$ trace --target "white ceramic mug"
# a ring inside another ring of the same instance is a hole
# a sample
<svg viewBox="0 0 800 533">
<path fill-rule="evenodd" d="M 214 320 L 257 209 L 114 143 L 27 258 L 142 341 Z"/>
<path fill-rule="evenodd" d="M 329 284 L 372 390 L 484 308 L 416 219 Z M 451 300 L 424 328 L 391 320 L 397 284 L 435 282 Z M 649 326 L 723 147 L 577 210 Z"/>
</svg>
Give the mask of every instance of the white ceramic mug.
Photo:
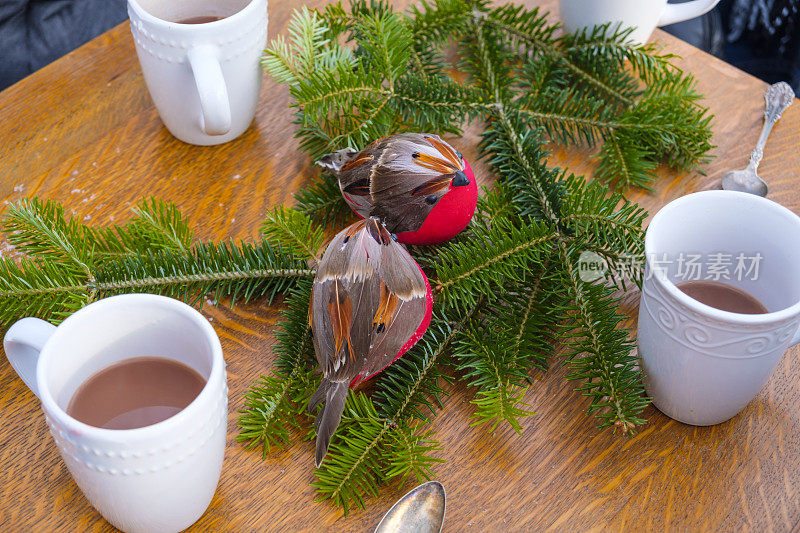
<svg viewBox="0 0 800 533">
<path fill-rule="evenodd" d="M 800 217 L 775 202 L 750 194 L 728 191 L 705 191 L 682 197 L 664 206 L 654 217 L 647 230 L 645 239 L 646 267 L 639 312 L 638 340 L 647 391 L 656 407 L 671 418 L 693 425 L 712 425 L 728 420 L 742 410 L 761 389 L 788 348 L 800 341 Z M 714 280 L 723 269 L 718 266 L 726 262 L 728 280 L 723 277 L 717 280 L 745 291 L 759 300 L 770 312 L 765 314 L 740 314 L 724 311 L 702 304 L 681 291 L 675 284 L 687 280 L 687 261 L 693 257 L 705 268 L 690 277 Z"/>
<path fill-rule="evenodd" d="M 254 116 L 262 78 L 259 61 L 267 40 L 267 0 L 128 0 L 128 9 L 135 46 L 147 86 L 164 124 L 174 136 L 185 142 L 200 145 L 220 144 L 236 138 L 248 128 Z M 198 16 L 219 16 L 221 20 L 200 24 L 184 24 L 175 22 Z"/>
<path fill-rule="evenodd" d="M 611 22 L 612 29 L 621 28 L 635 28 L 628 39 L 637 44 L 646 42 L 656 27 L 677 23 L 703 15 L 715 6 L 720 0 L 694 0 L 678 4 L 668 4 L 666 0 L 559 0 L 561 19 L 566 30 L 572 32 Z"/>
<path fill-rule="evenodd" d="M 36 318 L 25 318 L 14 324 L 6 333 L 4 347 L 9 361 L 30 389 L 39 397 L 52 436 L 73 478 L 92 505 L 114 526 L 126 532 L 180 531 L 194 523 L 206 510 L 216 490 L 224 456 L 227 422 L 227 385 L 225 365 L 219 340 L 209 322 L 196 310 L 176 300 L 156 295 L 133 294 L 111 297 L 91 304 L 72 315 L 57 327 Z M 116 362 L 139 356 L 158 356 L 170 358 L 188 365 L 206 378 L 207 383 L 195 400 L 177 414 L 157 424 L 130 430 L 108 430 L 87 425 L 69 416 L 65 411 L 74 392 L 90 376 Z"/>
</svg>

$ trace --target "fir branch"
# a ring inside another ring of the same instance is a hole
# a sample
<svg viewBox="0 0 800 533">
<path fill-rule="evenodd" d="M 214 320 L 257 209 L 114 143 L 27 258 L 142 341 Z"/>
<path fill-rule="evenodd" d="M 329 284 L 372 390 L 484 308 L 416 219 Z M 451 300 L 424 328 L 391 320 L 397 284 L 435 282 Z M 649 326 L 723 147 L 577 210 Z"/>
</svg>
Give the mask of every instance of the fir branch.
<svg viewBox="0 0 800 533">
<path fill-rule="evenodd" d="M 352 211 L 343 199 L 336 177 L 327 172 L 322 172 L 316 180 L 304 188 L 295 193 L 295 199 L 297 203 L 297 209 L 321 225 L 333 224 L 342 225 L 354 216 Z"/>
<path fill-rule="evenodd" d="M 246 450 L 261 447 L 264 459 L 273 446 L 282 446 L 289 442 L 290 431 L 301 428 L 300 418 L 304 417 L 307 403 L 319 383 L 319 377 L 311 365 L 314 361 L 310 330 L 307 323 L 307 318 L 311 295 L 312 280 L 301 280 L 288 294 L 284 311 L 276 332 L 277 343 L 274 351 L 278 359 L 271 375 L 261 377 L 253 383 L 245 394 L 245 405 L 240 411 L 238 422 L 240 434 L 236 437 L 237 441 L 245 443 Z"/>
<path fill-rule="evenodd" d="M 624 105 L 631 105 L 633 100 L 626 92 L 602 79 L 589 69 L 575 61 L 571 54 L 565 53 L 559 46 L 559 41 L 553 38 L 554 26 L 548 25 L 544 16 L 539 14 L 538 8 L 527 10 L 521 6 L 503 5 L 491 11 L 481 18 L 484 23 L 496 29 L 509 38 L 511 48 L 529 46 L 533 49 L 527 55 L 542 54 L 567 70 L 579 81 L 585 83 Z M 588 39 L 583 33 L 584 40 L 595 41 L 599 37 L 605 37 L 607 26 L 594 29 Z M 609 40 L 618 44 L 620 48 L 624 46 L 622 42 L 629 32 L 612 34 Z M 630 85 L 626 82 L 622 82 L 624 88 Z"/>
<path fill-rule="evenodd" d="M 323 465 L 315 470 L 316 480 L 312 484 L 319 496 L 318 500 L 329 499 L 347 514 L 352 504 L 364 508 L 363 495 L 377 496 L 377 487 L 383 480 L 381 458 L 383 450 L 381 445 L 390 437 L 394 427 L 379 417 L 371 400 L 364 393 L 348 394 L 341 422 L 330 444 Z"/>
<path fill-rule="evenodd" d="M 510 113 L 499 106 L 483 133 L 480 146 L 482 152 L 486 155 L 491 166 L 509 187 L 509 191 L 512 196 L 512 202 L 519 215 L 552 223 L 559 222 L 563 193 L 563 173 L 557 169 L 549 169 L 541 162 L 544 155 L 538 130 L 530 129 L 518 113 Z"/>
<path fill-rule="evenodd" d="M 417 433 L 414 428 L 403 422 L 397 423 L 381 419 L 371 400 L 363 392 L 349 395 L 339 427 L 329 447 L 325 462 L 322 467 L 315 470 L 317 480 L 311 484 L 320 495 L 319 500 L 329 499 L 347 514 L 353 505 L 364 508 L 364 496 L 377 496 L 378 486 L 393 477 L 400 477 L 401 484 L 412 472 L 419 480 L 430 479 L 430 465 L 442 461 L 429 454 L 441 448 L 440 444 L 432 439 L 430 432 Z"/>
<path fill-rule="evenodd" d="M 422 339 L 400 359 L 383 371 L 377 380 L 374 398 L 378 410 L 386 418 L 400 419 L 406 417 L 411 417 L 424 421 L 428 420 L 428 414 L 434 414 L 436 408 L 441 406 L 441 396 L 445 393 L 439 384 L 440 380 L 447 379 L 436 365 L 462 329 L 467 325 L 478 308 L 476 306 L 466 312 L 460 320 L 455 321 L 449 316 L 436 309 L 429 327 Z"/>
<path fill-rule="evenodd" d="M 304 6 L 296 11 L 287 28 L 290 38 L 289 43 L 279 34 L 265 51 L 262 60 L 262 68 L 282 84 L 296 84 L 310 76 L 318 69 L 344 69 L 355 65 L 350 49 L 337 46 L 331 43 L 330 29 L 323 17 Z"/>
<path fill-rule="evenodd" d="M 464 308 L 473 306 L 482 295 L 492 296 L 498 291 L 506 290 L 504 286 L 507 281 L 522 281 L 535 263 L 543 261 L 548 252 L 548 246 L 556 237 L 555 233 L 542 224 L 532 221 L 527 225 L 519 227 L 507 219 L 497 219 L 491 228 L 474 227 L 469 240 L 450 244 L 441 249 L 436 268 L 438 281 L 436 289 L 442 301 L 452 306 Z"/>
<path fill-rule="evenodd" d="M 542 151 L 531 134 L 518 135 L 520 130 L 529 132 L 520 116 L 499 105 L 495 112 L 495 119 L 484 135 L 481 147 L 490 155 L 490 163 L 506 180 L 514 194 L 514 201 L 523 216 L 538 216 L 560 230 L 554 233 L 560 258 L 558 262 L 567 274 L 560 285 L 567 286 L 573 303 L 571 307 L 580 326 L 572 329 L 576 333 L 567 340 L 572 349 L 570 361 L 578 368 L 570 377 L 585 380 L 582 389 L 593 398 L 590 408 L 602 420 L 601 425 L 617 424 L 627 433 L 643 422 L 638 416 L 647 403 L 641 384 L 641 375 L 635 364 L 625 330 L 615 329 L 622 319 L 616 313 L 615 300 L 610 297 L 610 289 L 598 286 L 584 287 L 573 267 L 577 256 L 573 255 L 576 244 L 571 237 L 562 233 L 563 196 L 571 181 L 562 173 L 546 169 L 541 162 Z M 473 57 L 496 63 L 499 57 L 488 52 L 486 33 L 479 32 L 477 27 Z M 489 65 L 484 67 L 487 74 L 481 80 L 491 95 L 500 82 L 492 73 L 494 69 Z M 606 392 L 610 400 L 603 399 Z"/>
<path fill-rule="evenodd" d="M 307 402 L 319 384 L 318 375 L 311 369 L 299 367 L 287 377 L 273 371 L 270 375 L 262 375 L 250 385 L 249 389 L 243 393 L 245 402 L 237 423 L 240 431 L 235 440 L 244 443 L 244 447 L 249 450 L 261 447 L 262 457 L 264 460 L 273 447 L 282 447 L 289 443 L 291 431 L 303 429 L 299 419 L 303 413 Z"/>
<path fill-rule="evenodd" d="M 197 303 L 210 291 L 217 300 L 230 295 L 232 304 L 237 298 L 247 299 L 267 294 L 270 300 L 278 293 L 289 289 L 298 279 L 313 276 L 313 271 L 287 251 L 264 242 L 257 245 L 245 243 L 191 244 L 192 233 L 182 216 L 174 206 L 152 199 L 143 201 L 135 210 L 136 216 L 128 224 L 99 229 L 87 226 L 73 218 L 65 217 L 63 207 L 56 203 L 32 198 L 12 206 L 4 216 L 2 227 L 8 238 L 28 255 L 16 263 L 5 258 L 0 264 L 0 324 L 5 325 L 25 316 L 35 316 L 57 322 L 76 310 L 99 298 L 128 292 L 149 292 L 168 295 Z"/>
<path fill-rule="evenodd" d="M 388 10 L 381 13 L 363 15 L 357 19 L 354 30 L 359 49 L 359 55 L 363 57 L 368 61 L 370 68 L 381 74 L 388 84 L 389 89 L 393 88 L 395 82 L 406 70 L 410 57 L 411 34 L 402 16 Z"/>
<path fill-rule="evenodd" d="M 647 186 L 658 161 L 689 169 L 702 162 L 710 146 L 709 118 L 696 103 L 693 81 L 670 65 L 671 56 L 625 42 L 629 32 L 600 27 L 577 35 L 555 36 L 555 30 L 538 11 L 507 5 L 492 8 L 484 1 L 426 0 L 400 18 L 385 1 L 356 0 L 348 11 L 338 3 L 315 13 L 298 15 L 292 43 L 277 47 L 271 72 L 294 96 L 300 146 L 313 157 L 348 146 L 357 149 L 379 137 L 405 131 L 458 132 L 468 120 L 486 119 L 480 149 L 499 178 L 495 190 L 482 198 L 470 231 L 444 246 L 412 251 L 422 264 L 436 268 L 437 313 L 423 341 L 379 376 L 372 399 L 363 394 L 352 395 L 315 484 L 319 495 L 348 510 L 390 478 L 429 477 L 436 444 L 422 428 L 438 405 L 443 353 L 451 353 L 462 378 L 477 387 L 475 423 L 507 423 L 520 432 L 519 418 L 529 413 L 522 403 L 528 372 L 545 365 L 559 339 L 568 345 L 567 361 L 602 425 L 615 424 L 631 432 L 646 401 L 614 295 L 616 278 L 585 286 L 573 267 L 580 251 L 594 250 L 608 260 L 613 276 L 620 275 L 622 259 L 641 250 L 644 211 L 600 185 L 546 166 L 542 135 L 564 144 L 601 145 L 597 176 L 618 186 Z M 328 222 L 348 215 L 335 179 L 325 173 L 315 184 L 298 195 L 298 208 L 313 220 Z M 312 227 L 306 217 L 300 225 L 272 217 L 270 239 L 308 258 L 310 252 L 301 244 Z M 453 82 L 443 52 L 453 38 L 462 52 L 459 65 L 471 76 L 466 84 Z M 348 62 L 319 60 L 325 55 L 351 58 Z M 266 391 L 268 397 L 281 397 L 282 386 Z M 313 61 L 313 72 L 301 72 Z"/>
<path fill-rule="evenodd" d="M 638 425 L 645 423 L 639 416 L 649 401 L 644 393 L 634 345 L 624 330 L 616 328 L 625 317 L 618 314 L 616 305 L 620 298 L 613 297 L 613 290 L 602 285 L 585 283 L 580 279 L 574 267 L 576 263 L 575 249 L 560 242 L 559 251 L 565 272 L 564 281 L 574 303 L 570 307 L 567 343 L 569 350 L 567 356 L 568 363 L 573 370 L 568 378 L 584 381 L 578 390 L 592 399 L 588 410 L 601 420 L 600 428 L 611 425 L 618 427 L 625 433 L 632 433 Z"/>
<path fill-rule="evenodd" d="M 491 189 L 484 188 L 484 193 L 479 195 L 475 213 L 471 222 L 475 226 L 482 226 L 489 229 L 495 221 L 503 219 L 511 219 L 516 217 L 516 212 L 512 206 L 513 198 L 510 188 L 503 182 L 496 181 L 493 185 Z"/>
<path fill-rule="evenodd" d="M 134 248 L 139 244 L 145 244 L 148 248 L 170 250 L 186 254 L 193 242 L 193 233 L 179 209 L 174 204 L 168 203 L 156 198 L 150 197 L 142 200 L 133 210 L 135 217 L 121 231 L 117 231 L 128 249 Z"/>
<path fill-rule="evenodd" d="M 469 385 L 479 387 L 473 402 L 476 406 L 474 425 L 492 422 L 492 432 L 500 422 L 505 422 L 521 433 L 519 418 L 531 415 L 521 398 L 529 382 L 528 374 L 535 368 L 546 368 L 548 358 L 553 354 L 553 347 L 558 341 L 560 311 L 564 299 L 558 277 L 551 269 L 552 261 L 548 260 L 533 270 L 524 283 L 506 284 L 506 291 L 484 305 L 482 322 L 475 325 L 469 335 L 461 337 L 460 348 L 455 351 L 455 357 L 463 378 Z"/>
<path fill-rule="evenodd" d="M 417 4 L 413 4 L 409 7 L 408 20 L 409 27 L 419 46 L 434 44 L 442 44 L 453 35 L 457 35 L 468 32 L 472 9 L 462 0 L 422 0 Z"/>
<path fill-rule="evenodd" d="M 146 198 L 133 208 L 135 216 L 128 224 L 104 228 L 97 228 L 85 225 L 75 217 L 67 217 L 62 206 L 56 202 L 34 198 L 26 198 L 11 206 L 3 215 L 2 230 L 7 236 L 8 241 L 27 255 L 46 261 L 59 261 L 65 265 L 73 265 L 85 274 L 96 264 L 106 260 L 144 250 L 169 250 L 185 252 L 192 243 L 192 231 L 175 205 L 153 198 Z"/>
<path fill-rule="evenodd" d="M 397 479 L 399 487 L 403 485 L 412 474 L 417 484 L 435 478 L 432 468 L 435 464 L 445 463 L 445 460 L 431 455 L 444 447 L 438 441 L 434 439 L 432 431 L 422 429 L 423 424 L 418 424 L 414 426 L 404 424 L 391 434 L 391 439 L 387 441 L 387 450 L 385 454 L 387 464 L 384 470 L 386 480 Z"/>
<path fill-rule="evenodd" d="M 552 268 L 555 261 L 548 259 L 523 282 L 508 287 L 508 291 L 491 302 L 484 311 L 488 328 L 507 330 L 512 343 L 510 352 L 516 357 L 524 357 L 524 362 L 519 365 L 527 370 L 534 368 L 546 369 L 549 357 L 553 355 L 553 348 L 558 342 L 559 326 L 558 328 L 559 311 L 564 305 L 564 297 L 558 271 Z"/>
<path fill-rule="evenodd" d="M 487 390 L 478 390 L 470 402 L 477 407 L 473 416 L 475 420 L 469 425 L 473 427 L 490 423 L 489 433 L 493 433 L 501 422 L 506 422 L 517 434 L 522 435 L 522 427 L 518 419 L 537 414 L 529 409 L 523 398 L 527 388 L 515 384 L 503 383 L 496 388 Z"/>
<path fill-rule="evenodd" d="M 90 284 L 101 294 L 108 295 L 129 292 L 149 292 L 161 294 L 199 304 L 205 295 L 212 294 L 214 302 L 228 296 L 232 306 L 238 298 L 248 301 L 255 297 L 268 296 L 270 303 L 277 294 L 290 288 L 297 279 L 313 276 L 314 272 L 284 250 L 271 247 L 266 241 L 256 245 L 245 242 L 199 243 L 186 255 L 169 252 L 151 252 L 106 263 L 95 275 L 96 281 Z"/>
<path fill-rule="evenodd" d="M 521 435 L 521 427 L 518 418 L 530 416 L 534 413 L 526 409 L 527 405 L 521 400 L 527 388 L 527 374 L 531 366 L 531 360 L 520 354 L 516 340 L 508 326 L 497 328 L 497 322 L 490 325 L 476 325 L 462 337 L 455 351 L 456 366 L 462 373 L 462 379 L 470 386 L 477 387 L 476 397 L 471 401 L 476 407 L 473 426 L 491 422 L 490 432 L 494 431 L 501 422 L 506 422 Z"/>
<path fill-rule="evenodd" d="M 398 113 L 401 120 L 418 131 L 436 131 L 456 134 L 460 133 L 460 125 L 476 118 L 487 111 L 487 107 L 482 101 L 482 95 L 478 92 L 463 86 L 444 76 L 409 72 L 398 80 L 389 99 L 390 106 Z"/>
<path fill-rule="evenodd" d="M 7 283 L 7 288 L 0 291 L 0 298 L 27 298 L 48 297 L 54 294 L 78 292 L 93 292 L 104 297 L 129 292 L 151 292 L 196 301 L 205 293 L 213 291 L 217 293 L 217 301 L 223 296 L 237 296 L 244 291 L 245 301 L 262 294 L 258 291 L 259 284 L 276 284 L 269 289 L 261 287 L 262 291 L 274 294 L 287 286 L 290 279 L 314 276 L 314 271 L 303 268 L 251 268 L 246 256 L 260 252 L 244 243 L 238 249 L 236 245 L 223 243 L 219 245 L 200 245 L 189 258 L 168 253 L 134 256 L 107 264 L 94 275 L 90 273 L 94 281 L 76 282 L 62 266 L 28 261 L 17 271 L 12 270 L 13 261 L 6 261 L 5 271 L 9 280 L 13 280 L 16 284 Z M 59 272 L 63 277 L 60 283 L 54 272 Z"/>
<path fill-rule="evenodd" d="M 261 233 L 268 242 L 291 250 L 299 257 L 314 261 L 318 258 L 326 238 L 322 228 L 315 225 L 309 217 L 302 212 L 282 206 L 276 206 L 261 224 Z"/>
<path fill-rule="evenodd" d="M 4 215 L 2 222 L 2 230 L 9 242 L 27 254 L 45 261 L 58 261 L 77 274 L 89 274 L 92 263 L 92 251 L 102 245 L 97 234 L 84 226 L 75 218 L 66 219 L 63 206 L 51 201 L 42 201 L 37 198 L 30 198 L 11 205 Z"/>
<path fill-rule="evenodd" d="M 639 262 L 644 255 L 644 232 L 642 226 L 647 215 L 646 211 L 637 205 L 626 200 L 618 193 L 608 195 L 605 187 L 597 182 L 585 182 L 573 175 L 565 180 L 566 193 L 562 222 L 576 241 L 583 242 L 586 250 L 594 251 L 605 258 L 608 268 L 605 279 L 620 289 L 626 289 L 626 279 L 640 285 L 642 273 Z"/>
<path fill-rule="evenodd" d="M 81 272 L 76 273 L 72 267 L 50 261 L 37 261 L 22 257 L 19 262 L 4 258 L 0 259 L 0 328 L 6 328 L 18 319 L 28 316 L 33 316 L 57 323 L 93 300 L 92 288 L 81 281 L 85 279 L 85 273 Z"/>
</svg>

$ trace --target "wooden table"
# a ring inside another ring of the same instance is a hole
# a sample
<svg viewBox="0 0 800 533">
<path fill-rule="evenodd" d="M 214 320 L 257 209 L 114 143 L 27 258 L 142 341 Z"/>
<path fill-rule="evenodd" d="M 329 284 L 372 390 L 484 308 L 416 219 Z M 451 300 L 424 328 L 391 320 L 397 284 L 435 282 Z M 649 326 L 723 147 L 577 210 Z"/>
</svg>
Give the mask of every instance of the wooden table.
<svg viewBox="0 0 800 533">
<path fill-rule="evenodd" d="M 523 437 L 504 427 L 491 436 L 484 427 L 469 428 L 470 397 L 462 386 L 454 386 L 433 426 L 446 448 L 439 455 L 448 462 L 435 470 L 449 492 L 446 531 L 484 531 L 695 528 L 792 530 L 800 523 L 800 351 L 791 349 L 763 391 L 740 416 L 709 429 L 681 425 L 648 407 L 649 424 L 633 439 L 595 428 L 595 420 L 583 414 L 588 404 L 565 380 L 562 367 L 538 374 L 525 399 L 539 414 L 523 421 Z M 101 225 L 129 217 L 129 205 L 148 194 L 176 202 L 196 225 L 199 238 L 253 237 L 264 214 L 276 203 L 292 203 L 292 193 L 317 173 L 294 140 L 286 90 L 265 78 L 255 125 L 236 141 L 217 147 L 195 147 L 177 141 L 163 127 L 146 90 L 126 22 L 0 94 L 0 198 L 10 202 L 32 195 L 61 200 L 75 215 Z M 314 503 L 312 442 L 299 442 L 262 460 L 259 452 L 246 452 L 234 439 L 243 390 L 273 363 L 275 309 L 257 303 L 232 309 L 204 307 L 222 340 L 228 367 L 231 404 L 227 453 L 221 483 L 209 510 L 192 530 L 273 531 L 316 530 L 365 531 L 374 526 L 393 501 L 410 487 L 390 487 L 346 518 L 328 503 Z M 68 474 L 48 433 L 37 401 L 3 358 L 0 369 L 0 529 L 7 531 L 106 531 L 112 529 L 87 503 Z M 662 204 L 690 192 L 718 187 L 723 170 L 743 167 L 760 130 L 765 84 L 659 31 L 655 38 L 683 58 L 677 63 L 696 76 L 707 105 L 715 115 L 715 160 L 700 173 L 681 174 L 662 169 L 654 196 L 636 192 L 630 196 L 654 213 Z M 759 173 L 770 183 L 771 198 L 800 213 L 800 135 L 800 105 L 794 105 L 775 128 Z M 590 175 L 594 163 L 584 152 L 556 149 L 550 162 Z M 270 10 L 270 36 L 283 32 L 295 1 L 273 0 Z M 478 128 L 471 128 L 463 140 L 453 141 L 474 162 Z M 626 311 L 634 317 L 639 295 L 631 294 L 625 301 Z M 491 178 L 483 165 L 476 169 L 484 183 Z"/>
</svg>

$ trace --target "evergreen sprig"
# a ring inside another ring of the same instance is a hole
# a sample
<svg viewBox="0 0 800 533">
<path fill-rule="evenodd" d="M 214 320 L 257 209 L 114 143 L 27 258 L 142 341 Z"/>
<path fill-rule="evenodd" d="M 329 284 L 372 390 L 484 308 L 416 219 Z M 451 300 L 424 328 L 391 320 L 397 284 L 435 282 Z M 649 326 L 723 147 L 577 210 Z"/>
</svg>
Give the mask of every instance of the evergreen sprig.
<svg viewBox="0 0 800 533">
<path fill-rule="evenodd" d="M 329 499 L 347 513 L 354 504 L 364 508 L 364 495 L 375 496 L 380 485 L 394 478 L 401 484 L 411 475 L 419 481 L 432 478 L 431 466 L 443 461 L 431 455 L 442 446 L 432 438 L 431 433 L 398 417 L 389 419 L 381 418 L 374 404 L 365 393 L 357 393 L 349 395 L 336 437 L 330 444 L 324 466 L 315 470 L 317 480 L 312 483 L 320 495 L 320 500 Z"/>
<path fill-rule="evenodd" d="M 261 447 L 264 458 L 274 446 L 281 446 L 290 442 L 290 435 L 293 430 L 301 430 L 307 403 L 319 384 L 319 375 L 313 370 L 313 346 L 307 318 L 310 301 L 312 280 L 302 280 L 287 293 L 286 305 L 276 331 L 277 344 L 274 350 L 277 357 L 276 365 L 270 374 L 261 375 L 245 394 L 245 406 L 241 409 L 238 423 L 240 430 L 237 440 L 244 443 L 247 449 Z"/>
<path fill-rule="evenodd" d="M 323 229 L 315 224 L 305 213 L 282 206 L 275 206 L 262 223 L 261 228 L 262 234 L 267 241 L 275 245 L 291 250 L 298 257 L 314 261 L 318 258 L 326 239 Z"/>
<path fill-rule="evenodd" d="M 192 231 L 175 206 L 153 199 L 146 199 L 134 208 L 134 217 L 127 224 L 101 228 L 90 227 L 73 217 L 67 217 L 58 203 L 31 198 L 13 205 L 7 210 L 0 224 L 7 238 L 23 256 L 19 261 L 9 258 L 0 258 L 0 324 L 5 327 L 23 316 L 35 316 L 57 323 L 76 310 L 100 298 L 131 292 L 147 292 L 167 295 L 200 305 L 208 297 L 216 301 L 228 296 L 232 305 L 237 300 L 265 296 L 270 298 L 291 288 L 301 279 L 313 276 L 313 271 L 287 249 L 264 242 L 254 244 L 243 242 L 204 243 L 191 241 Z"/>
</svg>

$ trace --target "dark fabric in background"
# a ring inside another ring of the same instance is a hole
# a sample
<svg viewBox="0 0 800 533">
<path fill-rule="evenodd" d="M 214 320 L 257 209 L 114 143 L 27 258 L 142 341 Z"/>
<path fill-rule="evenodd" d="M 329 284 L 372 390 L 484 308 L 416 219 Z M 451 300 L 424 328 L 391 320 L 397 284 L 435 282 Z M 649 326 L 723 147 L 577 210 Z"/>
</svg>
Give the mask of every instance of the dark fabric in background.
<svg viewBox="0 0 800 533">
<path fill-rule="evenodd" d="M 794 88 L 795 92 L 800 92 L 800 0 L 722 0 L 717 8 L 721 16 L 726 38 L 724 59 L 729 62 L 769 83 L 787 80 Z"/>
<path fill-rule="evenodd" d="M 800 92 L 800 0 L 722 0 L 716 8 L 702 17 L 663 28 L 678 37 L 770 83 L 783 80 L 791 82 L 796 92 Z M 0 0 L 0 90 L 12 84 L 121 22 L 127 18 L 126 0 Z M 675 3 L 688 0 L 669 0 Z"/>
<path fill-rule="evenodd" d="M 0 0 L 0 89 L 5 88 L 114 26 L 127 19 L 126 0 Z"/>
</svg>

